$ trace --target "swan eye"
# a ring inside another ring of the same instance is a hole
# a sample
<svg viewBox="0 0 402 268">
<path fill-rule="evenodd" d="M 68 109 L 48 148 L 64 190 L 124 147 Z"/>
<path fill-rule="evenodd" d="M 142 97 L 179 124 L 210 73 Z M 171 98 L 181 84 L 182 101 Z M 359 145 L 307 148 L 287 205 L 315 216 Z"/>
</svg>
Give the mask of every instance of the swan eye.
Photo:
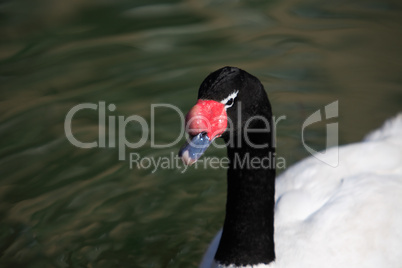
<svg viewBox="0 0 402 268">
<path fill-rule="evenodd" d="M 230 94 L 224 99 L 220 101 L 221 103 L 225 105 L 225 109 L 232 107 L 234 104 L 235 99 L 237 96 L 239 92 L 237 89 L 236 91 L 235 91 Z"/>
<path fill-rule="evenodd" d="M 234 98 L 231 98 L 226 102 L 225 107 L 226 108 L 227 108 L 231 107 L 234 103 Z"/>
</svg>

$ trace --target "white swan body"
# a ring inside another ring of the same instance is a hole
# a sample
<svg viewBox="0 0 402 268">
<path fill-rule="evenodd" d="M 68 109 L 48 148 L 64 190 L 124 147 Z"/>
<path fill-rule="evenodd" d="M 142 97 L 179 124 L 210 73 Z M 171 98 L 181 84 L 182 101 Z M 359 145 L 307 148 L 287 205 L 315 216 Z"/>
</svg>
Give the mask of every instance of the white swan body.
<svg viewBox="0 0 402 268">
<path fill-rule="evenodd" d="M 383 127 L 371 133 L 362 142 L 339 147 L 339 166 L 334 168 L 313 157 L 308 158 L 294 165 L 276 179 L 275 232 L 274 236 L 276 259 L 272 263 L 243 267 L 298 268 L 331 268 L 379 267 L 393 268 L 402 267 L 402 113 L 396 117 L 387 121 Z M 213 260 L 221 235 L 221 230 L 211 244 L 200 266 L 201 268 L 220 267 L 236 267 L 218 265 Z M 336 155 L 338 148 L 332 148 L 327 153 Z"/>
</svg>

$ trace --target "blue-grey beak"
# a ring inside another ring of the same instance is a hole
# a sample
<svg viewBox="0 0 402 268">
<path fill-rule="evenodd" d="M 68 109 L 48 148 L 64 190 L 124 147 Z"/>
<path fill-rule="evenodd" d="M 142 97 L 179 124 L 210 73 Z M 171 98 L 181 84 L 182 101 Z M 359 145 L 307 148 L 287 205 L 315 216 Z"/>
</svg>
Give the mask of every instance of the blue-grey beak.
<svg viewBox="0 0 402 268">
<path fill-rule="evenodd" d="M 181 157 L 183 161 L 186 165 L 190 165 L 196 162 L 206 150 L 212 142 L 208 137 L 206 132 L 202 132 L 192 138 L 191 141 L 186 143 L 179 151 L 179 157 Z"/>
</svg>

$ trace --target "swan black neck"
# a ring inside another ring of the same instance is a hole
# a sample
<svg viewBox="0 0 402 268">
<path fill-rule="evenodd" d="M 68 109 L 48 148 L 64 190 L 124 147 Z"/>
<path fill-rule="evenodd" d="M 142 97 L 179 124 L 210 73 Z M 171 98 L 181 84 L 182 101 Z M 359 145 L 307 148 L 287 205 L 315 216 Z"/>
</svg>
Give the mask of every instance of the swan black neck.
<svg viewBox="0 0 402 268">
<path fill-rule="evenodd" d="M 272 131 L 260 129 L 259 133 L 241 133 L 239 140 L 237 136 L 233 139 L 241 141 L 241 144 L 235 144 L 235 146 L 228 146 L 228 156 L 230 160 L 230 165 L 227 174 L 227 196 L 226 213 L 221 240 L 214 259 L 219 263 L 225 265 L 234 265 L 238 266 L 255 265 L 263 263 L 267 264 L 271 262 L 275 259 L 274 243 L 274 216 L 275 194 L 275 149 L 272 143 Z M 270 107 L 268 113 L 263 115 L 272 124 Z M 256 145 L 266 145 L 265 148 L 256 148 Z M 265 128 L 261 126 L 255 125 L 253 129 Z"/>
</svg>

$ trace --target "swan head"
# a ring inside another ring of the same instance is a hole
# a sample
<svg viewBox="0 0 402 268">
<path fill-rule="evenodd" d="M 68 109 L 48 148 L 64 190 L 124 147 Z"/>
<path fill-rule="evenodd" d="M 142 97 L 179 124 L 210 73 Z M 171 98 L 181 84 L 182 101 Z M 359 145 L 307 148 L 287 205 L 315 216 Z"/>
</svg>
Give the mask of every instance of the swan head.
<svg viewBox="0 0 402 268">
<path fill-rule="evenodd" d="M 202 83 L 199 89 L 197 102 L 188 113 L 186 117 L 186 130 L 191 139 L 180 149 L 179 154 L 185 164 L 190 165 L 197 161 L 213 141 L 215 139 L 220 137 L 224 139 L 227 146 L 231 147 L 240 146 L 234 141 L 238 140 L 239 135 L 244 137 L 244 131 L 254 132 L 263 129 L 271 130 L 271 107 L 266 93 L 261 83 L 257 78 L 246 72 L 236 67 L 224 67 L 207 76 Z"/>
</svg>

